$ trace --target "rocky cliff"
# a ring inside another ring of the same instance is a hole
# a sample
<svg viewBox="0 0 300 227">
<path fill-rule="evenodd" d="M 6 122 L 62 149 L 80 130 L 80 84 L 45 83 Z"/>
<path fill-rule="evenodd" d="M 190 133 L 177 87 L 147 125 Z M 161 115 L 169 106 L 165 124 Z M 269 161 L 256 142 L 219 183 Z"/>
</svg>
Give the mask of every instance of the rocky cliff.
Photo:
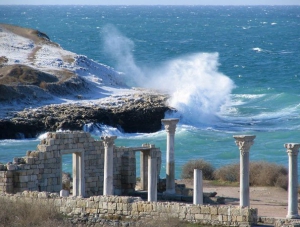
<svg viewBox="0 0 300 227">
<path fill-rule="evenodd" d="M 42 132 L 61 130 L 82 130 L 85 124 L 104 124 L 119 128 L 125 132 L 154 132 L 161 129 L 161 120 L 164 116 L 165 112 L 172 109 L 167 105 L 168 95 L 155 91 L 127 87 L 122 81 L 122 75 L 111 68 L 91 60 L 86 57 L 64 50 L 57 44 L 51 41 L 47 35 L 39 31 L 5 24 L 0 24 L 0 75 L 0 139 L 18 138 L 22 137 L 31 138 Z"/>
</svg>

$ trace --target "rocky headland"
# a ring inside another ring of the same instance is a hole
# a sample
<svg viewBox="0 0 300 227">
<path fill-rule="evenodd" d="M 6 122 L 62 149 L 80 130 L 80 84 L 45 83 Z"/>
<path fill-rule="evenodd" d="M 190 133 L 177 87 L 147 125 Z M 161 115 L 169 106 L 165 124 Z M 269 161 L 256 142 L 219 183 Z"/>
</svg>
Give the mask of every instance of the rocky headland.
<svg viewBox="0 0 300 227">
<path fill-rule="evenodd" d="M 116 127 L 125 132 L 154 132 L 161 129 L 161 121 L 166 111 L 173 110 L 167 105 L 168 95 L 160 92 L 146 89 L 129 88 L 122 81 L 122 75 L 111 68 L 91 60 L 86 57 L 65 50 L 55 43 L 45 34 L 36 30 L 5 24 L 0 24 L 0 123 L 0 139 L 25 138 L 35 137 L 39 134 L 47 131 L 68 130 L 82 130 L 86 124 L 95 127 L 100 124 Z"/>
</svg>

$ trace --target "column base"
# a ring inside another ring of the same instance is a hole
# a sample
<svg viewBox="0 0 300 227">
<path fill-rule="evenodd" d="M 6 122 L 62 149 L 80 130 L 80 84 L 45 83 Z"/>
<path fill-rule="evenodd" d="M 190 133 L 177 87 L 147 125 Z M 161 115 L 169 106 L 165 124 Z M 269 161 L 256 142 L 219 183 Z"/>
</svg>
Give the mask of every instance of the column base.
<svg viewBox="0 0 300 227">
<path fill-rule="evenodd" d="M 300 219 L 300 216 L 297 214 L 293 214 L 289 215 L 289 214 L 285 217 L 288 219 Z"/>
</svg>

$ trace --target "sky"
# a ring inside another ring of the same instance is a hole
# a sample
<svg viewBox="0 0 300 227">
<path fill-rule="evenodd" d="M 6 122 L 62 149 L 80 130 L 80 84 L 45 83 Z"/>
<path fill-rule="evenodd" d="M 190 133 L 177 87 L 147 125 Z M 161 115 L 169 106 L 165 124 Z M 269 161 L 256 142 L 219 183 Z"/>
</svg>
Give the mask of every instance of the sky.
<svg viewBox="0 0 300 227">
<path fill-rule="evenodd" d="M 300 0 L 42 0 L 44 1 L 38 0 L 0 0 L 0 5 L 300 5 Z"/>
</svg>

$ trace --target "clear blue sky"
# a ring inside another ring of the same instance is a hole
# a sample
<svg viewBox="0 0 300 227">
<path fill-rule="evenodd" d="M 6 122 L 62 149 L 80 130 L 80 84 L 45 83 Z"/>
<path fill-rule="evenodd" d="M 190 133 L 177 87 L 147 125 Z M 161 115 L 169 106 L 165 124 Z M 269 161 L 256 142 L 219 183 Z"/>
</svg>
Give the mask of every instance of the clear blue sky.
<svg viewBox="0 0 300 227">
<path fill-rule="evenodd" d="M 0 5 L 25 5 L 23 4 L 30 5 L 300 5 L 300 0 L 0 0 Z"/>
</svg>

